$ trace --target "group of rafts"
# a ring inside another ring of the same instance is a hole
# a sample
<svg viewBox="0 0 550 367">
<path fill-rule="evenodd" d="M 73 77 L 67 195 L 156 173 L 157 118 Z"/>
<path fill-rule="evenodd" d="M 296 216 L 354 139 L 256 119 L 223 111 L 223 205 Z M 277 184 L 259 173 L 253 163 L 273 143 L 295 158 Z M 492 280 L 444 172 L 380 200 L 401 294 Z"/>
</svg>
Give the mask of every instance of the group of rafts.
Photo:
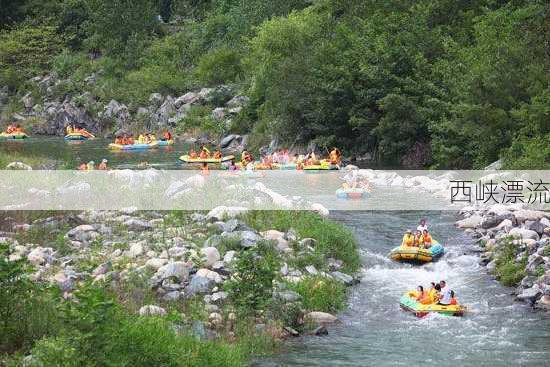
<svg viewBox="0 0 550 367">
<path fill-rule="evenodd" d="M 214 164 L 221 164 L 221 168 L 233 171 L 242 170 L 299 170 L 310 171 L 339 170 L 341 163 L 341 153 L 336 147 L 330 152 L 328 158 L 317 158 L 314 152 L 304 155 L 295 154 L 291 155 L 287 149 L 281 149 L 273 153 L 262 156 L 260 160 L 255 160 L 251 152 L 243 150 L 240 161 L 236 162 L 236 157 L 232 155 L 222 156 L 221 150 L 217 150 L 212 153 L 207 147 L 203 146 L 198 152 L 191 149 L 188 154 L 184 155 L 179 158 L 182 162 L 189 163 Z"/>
<path fill-rule="evenodd" d="M 400 300 L 400 305 L 402 309 L 414 313 L 417 317 L 422 317 L 432 313 L 437 313 L 450 316 L 463 316 L 465 311 L 465 307 L 459 304 L 455 296 L 454 291 L 447 286 L 445 280 L 438 283 L 431 283 L 431 287 L 426 291 L 422 285 L 418 286 L 416 290 L 410 290 L 403 295 Z M 427 228 L 425 220 L 421 220 L 416 232 L 413 234 L 411 230 L 407 230 L 403 238 L 401 245 L 393 249 L 389 255 L 392 260 L 406 262 L 421 264 L 431 262 L 436 260 L 444 254 L 444 247 L 432 238 Z"/>
</svg>

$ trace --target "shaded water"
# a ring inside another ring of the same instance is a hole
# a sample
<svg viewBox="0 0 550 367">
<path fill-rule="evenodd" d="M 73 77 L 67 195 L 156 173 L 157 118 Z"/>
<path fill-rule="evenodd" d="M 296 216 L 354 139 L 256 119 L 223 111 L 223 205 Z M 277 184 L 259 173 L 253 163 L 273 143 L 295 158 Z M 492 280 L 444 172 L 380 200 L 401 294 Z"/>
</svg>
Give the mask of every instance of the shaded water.
<svg viewBox="0 0 550 367">
<path fill-rule="evenodd" d="M 510 295 L 512 289 L 504 287 L 491 278 L 478 263 L 478 256 L 472 252 L 472 239 L 452 225 L 456 219 L 452 213 L 384 212 L 336 212 L 333 217 L 353 229 L 360 245 L 364 270 L 361 284 L 352 289 L 349 309 L 339 316 L 342 324 L 331 326 L 327 337 L 305 337 L 285 343 L 282 351 L 273 358 L 257 362 L 255 366 L 388 366 L 434 364 L 465 366 L 500 366 L 509 364 L 536 366 L 550 365 L 550 319 L 542 313 L 535 313 L 523 304 L 514 302 Z M 431 315 L 421 320 L 401 310 L 398 303 L 400 297 L 406 290 L 444 279 L 457 294 L 460 301 L 468 306 L 468 311 L 464 318 Z M 387 257 L 388 252 L 400 241 L 402 229 L 415 227 L 420 215 L 427 218 L 434 237 L 446 245 L 446 254 L 439 262 L 419 267 L 392 262 Z"/>
<path fill-rule="evenodd" d="M 150 166 L 160 169 L 174 169 L 182 167 L 177 158 L 189 151 L 190 146 L 180 142 L 168 147 L 160 147 L 146 150 L 128 151 L 119 151 L 107 149 L 111 140 L 99 138 L 87 141 L 65 142 L 62 137 L 31 137 L 22 141 L 0 141 L 0 151 L 10 152 L 50 158 L 64 162 L 67 169 L 76 168 L 80 163 L 92 161 L 98 163 L 104 158 L 108 160 L 111 168 L 138 168 L 146 162 Z"/>
</svg>

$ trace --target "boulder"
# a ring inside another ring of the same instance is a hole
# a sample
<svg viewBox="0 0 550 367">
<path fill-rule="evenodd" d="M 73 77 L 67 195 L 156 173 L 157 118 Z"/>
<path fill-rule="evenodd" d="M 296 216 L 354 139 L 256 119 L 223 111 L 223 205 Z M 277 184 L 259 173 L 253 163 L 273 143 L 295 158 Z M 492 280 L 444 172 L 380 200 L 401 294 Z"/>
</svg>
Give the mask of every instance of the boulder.
<svg viewBox="0 0 550 367">
<path fill-rule="evenodd" d="M 147 230 L 151 230 L 153 227 L 149 222 L 139 219 L 135 218 L 131 218 L 124 221 L 124 225 L 129 228 L 127 229 L 129 230 L 139 232 Z"/>
<path fill-rule="evenodd" d="M 225 108 L 219 107 L 217 108 L 216 108 L 211 112 L 211 116 L 214 120 L 218 120 L 219 121 L 223 120 L 226 115 L 226 111 Z"/>
<path fill-rule="evenodd" d="M 517 210 L 513 213 L 518 223 L 522 223 L 528 220 L 533 221 L 539 220 L 544 217 L 548 216 L 548 213 L 541 211 L 534 210 L 520 209 L 521 210 Z"/>
<path fill-rule="evenodd" d="M 200 269 L 199 269 L 195 275 L 195 276 L 204 277 L 214 281 L 217 285 L 218 284 L 223 282 L 221 275 L 214 271 L 204 268 Z"/>
<path fill-rule="evenodd" d="M 475 214 L 471 216 L 458 221 L 457 221 L 455 225 L 459 228 L 466 229 L 466 228 L 470 228 L 474 229 L 480 227 L 483 220 L 484 219 L 480 216 L 476 214 Z"/>
<path fill-rule="evenodd" d="M 149 102 L 152 106 L 157 107 L 158 107 L 163 103 L 164 99 L 161 93 L 152 93 L 149 97 Z"/>
<path fill-rule="evenodd" d="M 306 314 L 304 318 L 305 321 L 310 322 L 314 324 L 321 325 L 325 325 L 333 323 L 337 321 L 338 321 L 337 317 L 325 312 L 314 311 Z"/>
<path fill-rule="evenodd" d="M 542 236 L 546 227 L 542 222 L 543 221 L 526 221 L 525 223 L 525 227 L 530 230 L 536 232 L 537 234 Z"/>
<path fill-rule="evenodd" d="M 283 302 L 288 303 L 294 302 L 298 301 L 302 299 L 301 295 L 294 291 L 290 290 L 283 290 L 285 291 L 274 292 L 273 297 L 276 299 L 282 300 Z"/>
<path fill-rule="evenodd" d="M 9 163 L 6 167 L 6 169 L 11 170 L 32 170 L 32 167 L 22 162 L 17 161 Z"/>
<path fill-rule="evenodd" d="M 139 315 L 142 316 L 162 316 L 166 315 L 166 310 L 158 306 L 154 305 L 145 305 L 139 309 Z"/>
<path fill-rule="evenodd" d="M 179 109 L 181 106 L 186 105 L 190 105 L 196 103 L 199 99 L 200 98 L 198 94 L 194 92 L 189 92 L 177 98 L 174 102 L 175 107 Z"/>
<path fill-rule="evenodd" d="M 90 241 L 99 236 L 99 234 L 94 226 L 84 224 L 86 225 L 80 225 L 69 230 L 65 236 L 67 239 L 86 243 Z"/>
<path fill-rule="evenodd" d="M 535 285 L 535 286 L 532 287 L 524 290 L 522 293 L 517 296 L 518 299 L 525 302 L 534 303 L 542 294 L 542 293 L 539 287 Z"/>
<path fill-rule="evenodd" d="M 143 245 L 140 243 L 135 243 L 131 245 L 130 248 L 127 253 L 127 256 L 131 258 L 135 258 L 141 256 L 144 252 Z"/>
<path fill-rule="evenodd" d="M 207 220 L 214 221 L 219 221 L 231 218 L 234 218 L 240 215 L 242 215 L 248 212 L 248 208 L 242 207 L 236 207 L 218 206 L 208 212 L 207 217 L 206 215 Z"/>
<path fill-rule="evenodd" d="M 326 327 L 324 325 L 320 325 L 312 331 L 312 334 L 318 336 L 324 336 L 328 335 L 328 331 Z"/>
<path fill-rule="evenodd" d="M 539 239 L 539 235 L 534 231 L 528 229 L 515 227 L 510 230 L 509 235 L 514 237 L 518 237 L 522 239 L 532 239 L 537 240 Z"/>
<path fill-rule="evenodd" d="M 221 257 L 219 251 L 214 247 L 206 247 L 201 249 L 201 251 L 202 255 L 206 258 L 204 266 L 208 267 L 212 267 L 217 261 L 219 261 Z"/>
<path fill-rule="evenodd" d="M 179 281 L 184 281 L 188 279 L 189 273 L 189 269 L 186 263 L 178 261 L 179 262 L 172 262 L 165 265 L 159 268 L 155 274 L 152 279 L 153 284 L 157 285 L 166 279 L 175 278 Z"/>
<path fill-rule="evenodd" d="M 237 95 L 230 100 L 226 103 L 226 106 L 230 108 L 244 107 L 245 106 L 250 102 L 250 98 L 246 96 L 241 95 Z"/>
<path fill-rule="evenodd" d="M 168 260 L 167 259 L 157 258 L 154 258 L 147 260 L 148 261 L 144 264 L 149 268 L 150 268 L 154 270 L 158 270 L 159 269 L 164 265 L 166 264 Z"/>
<path fill-rule="evenodd" d="M 208 293 L 213 289 L 215 285 L 215 281 L 207 277 L 195 274 L 191 279 L 190 283 L 185 289 L 185 293 L 187 297 L 191 297 L 198 294 L 204 294 Z"/>
<path fill-rule="evenodd" d="M 334 271 L 329 274 L 336 280 L 348 286 L 354 285 L 355 284 L 359 282 L 351 276 L 344 273 L 338 271 Z"/>
</svg>

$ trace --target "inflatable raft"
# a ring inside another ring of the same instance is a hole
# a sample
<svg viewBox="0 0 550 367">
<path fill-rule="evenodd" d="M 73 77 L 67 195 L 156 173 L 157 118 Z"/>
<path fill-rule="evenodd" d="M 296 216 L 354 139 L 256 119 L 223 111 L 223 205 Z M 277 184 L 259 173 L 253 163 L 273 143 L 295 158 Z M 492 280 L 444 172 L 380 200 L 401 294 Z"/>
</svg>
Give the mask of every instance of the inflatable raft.
<svg viewBox="0 0 550 367">
<path fill-rule="evenodd" d="M 234 155 L 225 156 L 219 159 L 213 158 L 205 158 L 207 159 L 201 158 L 190 158 L 189 155 L 183 155 L 178 159 L 180 160 L 187 163 L 220 163 L 232 160 L 234 159 Z"/>
<path fill-rule="evenodd" d="M 9 133 L 4 132 L 0 133 L 0 139 L 14 139 L 19 140 L 28 138 L 28 136 L 26 133 L 22 132 L 10 133 Z"/>
<path fill-rule="evenodd" d="M 414 262 L 418 262 L 422 263 L 429 262 L 433 261 L 443 255 L 444 251 L 443 246 L 434 240 L 432 245 L 429 249 L 412 246 L 399 246 L 393 249 L 390 254 L 390 258 L 395 261 Z"/>
<path fill-rule="evenodd" d="M 463 316 L 465 312 L 466 308 L 461 305 L 450 305 L 446 306 L 433 303 L 431 304 L 423 304 L 416 300 L 417 294 L 419 294 L 415 291 L 409 291 L 402 296 L 400 300 L 400 307 L 406 311 L 411 312 L 418 317 L 423 317 L 431 313 L 437 313 L 448 316 Z"/>
<path fill-rule="evenodd" d="M 174 140 L 170 139 L 171 140 L 158 140 L 157 142 L 159 147 L 165 146 L 169 146 L 174 144 Z"/>
<path fill-rule="evenodd" d="M 82 141 L 90 139 L 94 139 L 96 137 L 91 134 L 89 136 L 84 134 L 78 133 L 70 133 L 66 135 L 65 135 L 64 139 L 67 141 Z"/>
<path fill-rule="evenodd" d="M 273 169 L 288 170 L 295 170 L 297 169 L 297 165 L 294 163 L 280 164 L 282 163 L 273 163 Z"/>
<path fill-rule="evenodd" d="M 321 161 L 320 164 L 316 165 L 306 165 L 303 167 L 304 171 L 310 171 L 316 172 L 314 171 L 333 170 L 337 170 L 340 168 L 336 165 L 332 164 L 327 161 Z"/>
<path fill-rule="evenodd" d="M 336 194 L 337 198 L 344 199 L 358 199 L 365 198 L 369 196 L 369 192 L 367 190 L 360 188 L 341 188 L 337 190 L 336 189 Z"/>
<path fill-rule="evenodd" d="M 158 146 L 158 142 L 157 141 L 147 144 L 135 144 L 125 145 L 117 144 L 113 143 L 109 144 L 109 148 L 116 150 L 142 150 L 154 148 Z"/>
</svg>

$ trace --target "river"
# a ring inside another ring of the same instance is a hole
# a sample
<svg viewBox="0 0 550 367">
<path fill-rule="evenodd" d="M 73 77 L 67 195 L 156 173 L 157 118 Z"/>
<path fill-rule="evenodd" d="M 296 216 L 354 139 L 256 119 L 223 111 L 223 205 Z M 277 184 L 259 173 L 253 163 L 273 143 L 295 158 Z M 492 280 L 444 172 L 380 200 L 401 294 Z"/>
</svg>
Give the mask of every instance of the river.
<svg viewBox="0 0 550 367">
<path fill-rule="evenodd" d="M 275 357 L 259 361 L 254 365 L 263 367 L 286 366 L 410 366 L 439 364 L 462 366 L 495 366 L 510 365 L 539 366 L 550 365 L 550 318 L 542 313 L 534 313 L 526 305 L 515 302 L 510 294 L 514 290 L 502 286 L 487 273 L 484 267 L 478 265 L 478 257 L 473 251 L 472 240 L 468 235 L 454 227 L 455 215 L 449 212 L 334 212 L 333 218 L 353 229 L 359 243 L 363 265 L 362 282 L 351 290 L 348 310 L 339 315 L 341 323 L 330 327 L 328 336 L 299 338 L 286 343 Z M 444 279 L 457 294 L 460 301 L 469 307 L 465 317 L 447 317 L 432 314 L 420 320 L 401 310 L 398 303 L 400 297 L 406 290 Z M 420 267 L 396 263 L 387 258 L 388 253 L 401 239 L 403 228 L 414 228 L 420 217 L 427 217 L 433 236 L 445 245 L 446 253 L 438 262 Z"/>
<path fill-rule="evenodd" d="M 450 212 L 383 212 L 337 211 L 331 217 L 352 229 L 358 241 L 364 268 L 361 283 L 351 289 L 348 309 L 339 316 L 341 323 L 330 327 L 327 337 L 305 337 L 287 341 L 276 356 L 255 362 L 255 366 L 263 367 L 286 366 L 383 366 L 435 364 L 466 366 L 499 366 L 508 364 L 531 366 L 550 365 L 550 318 L 544 314 L 531 311 L 526 305 L 514 302 L 511 289 L 502 286 L 486 273 L 485 267 L 480 266 L 470 236 L 454 227 L 455 215 Z M 42 156 L 64 161 L 67 168 L 76 167 L 79 163 L 107 158 L 112 168 L 138 168 L 143 161 L 158 169 L 172 169 L 181 167 L 176 159 L 190 147 L 180 143 L 171 147 L 139 152 L 114 152 L 107 149 L 109 141 L 101 139 L 79 143 L 65 143 L 61 138 L 49 137 L 31 138 L 22 142 L 1 142 L 0 150 Z M 432 315 L 420 320 L 398 308 L 398 300 L 405 291 L 441 279 L 445 280 L 457 294 L 460 301 L 468 306 L 468 312 L 461 318 Z M 391 262 L 386 255 L 401 239 L 403 229 L 414 228 L 420 217 L 427 217 L 434 238 L 445 244 L 446 254 L 438 262 L 420 267 Z"/>
</svg>

